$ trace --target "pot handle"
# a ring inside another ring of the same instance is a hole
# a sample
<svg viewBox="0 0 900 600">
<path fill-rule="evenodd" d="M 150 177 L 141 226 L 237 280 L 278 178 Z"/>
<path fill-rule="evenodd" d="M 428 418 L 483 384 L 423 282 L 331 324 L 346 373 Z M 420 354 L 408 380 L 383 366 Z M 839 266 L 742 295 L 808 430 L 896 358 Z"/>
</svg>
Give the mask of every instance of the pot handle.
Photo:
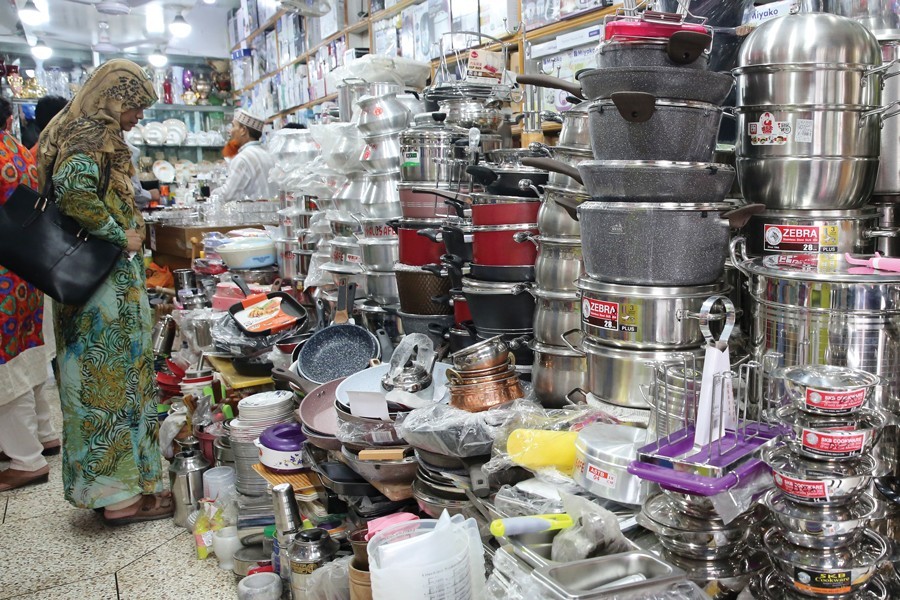
<svg viewBox="0 0 900 600">
<path fill-rule="evenodd" d="M 543 143 L 537 142 L 531 142 L 528 147 L 528 150 L 536 157 L 541 157 L 539 156 L 550 158 L 552 157 L 552 152 L 549 145 Z"/>
<path fill-rule="evenodd" d="M 476 183 L 485 186 L 489 186 L 499 179 L 499 175 L 492 169 L 488 167 L 477 165 L 471 165 L 466 167 L 466 171 Z"/>
<path fill-rule="evenodd" d="M 451 306 L 451 296 L 444 294 L 446 295 L 435 296 L 431 297 L 431 301 L 436 304 L 444 306 Z"/>
<path fill-rule="evenodd" d="M 535 185 L 531 179 L 523 179 L 519 181 L 518 186 L 519 190 L 524 192 L 529 190 L 534 192 L 537 197 L 542 196 L 542 191 Z"/>
<path fill-rule="evenodd" d="M 304 383 L 298 375 L 290 370 L 278 367 L 272 369 L 271 376 L 273 380 L 292 384 L 301 389 Z"/>
<path fill-rule="evenodd" d="M 511 291 L 514 296 L 518 296 L 522 293 L 526 292 L 533 295 L 532 283 L 528 282 L 519 283 L 514 285 Z"/>
<path fill-rule="evenodd" d="M 742 264 L 750 259 L 746 252 L 746 238 L 743 236 L 735 236 L 729 244 L 729 255 L 733 265 L 742 273 L 749 278 L 751 273 Z"/>
<path fill-rule="evenodd" d="M 865 238 L 895 238 L 900 236 L 900 228 L 896 227 L 890 228 L 882 228 L 880 227 L 864 231 L 863 234 Z"/>
<path fill-rule="evenodd" d="M 667 46 L 667 53 L 670 60 L 675 63 L 681 65 L 686 65 L 694 62 L 705 52 L 709 49 L 712 43 L 712 36 L 708 33 L 703 33 L 692 31 L 676 31 L 669 39 Z"/>
<path fill-rule="evenodd" d="M 524 335 L 514 338 L 510 339 L 507 343 L 508 347 L 512 350 L 516 350 L 526 346 L 532 338 L 530 335 Z"/>
<path fill-rule="evenodd" d="M 464 377 L 456 370 L 452 368 L 448 368 L 446 371 L 446 376 L 449 382 L 454 385 L 461 385 L 465 383 Z"/>
<path fill-rule="evenodd" d="M 554 202 L 566 211 L 573 220 L 579 221 L 579 217 L 577 212 L 577 208 L 580 203 L 578 200 L 571 196 L 567 195 L 555 196 L 553 198 Z"/>
<path fill-rule="evenodd" d="M 551 122 L 559 124 L 562 124 L 563 120 L 562 116 L 558 113 L 551 111 L 541 111 L 539 116 L 542 122 Z"/>
<path fill-rule="evenodd" d="M 565 395 L 565 400 L 570 404 L 574 406 L 582 405 L 586 405 L 587 401 L 588 393 L 581 388 L 575 388 Z M 579 398 L 577 400 L 573 399 L 577 397 Z"/>
<path fill-rule="evenodd" d="M 449 266 L 452 266 L 457 268 L 462 269 L 465 263 L 465 261 L 460 257 L 456 255 L 452 254 L 445 254 L 441 256 L 441 261 Z"/>
<path fill-rule="evenodd" d="M 581 356 L 585 356 L 586 355 L 582 348 L 582 346 L 584 335 L 581 329 L 572 329 L 563 333 L 560 337 L 564 344 L 566 346 L 572 351 Z M 568 338 L 575 333 L 579 334 L 579 339 L 577 343 L 577 348 Z"/>
<path fill-rule="evenodd" d="M 584 185 L 579 171 L 575 167 L 554 159 L 542 157 L 525 157 L 520 160 L 522 165 L 530 167 L 554 172 L 566 175 L 573 179 L 578 183 Z"/>
<path fill-rule="evenodd" d="M 893 59 L 889 62 L 875 67 L 868 68 L 861 80 L 861 86 L 869 85 L 869 77 L 880 74 L 883 74 L 883 81 L 885 81 L 900 74 L 900 70 L 890 73 L 886 72 L 893 67 L 897 63 L 898 59 Z"/>
<path fill-rule="evenodd" d="M 458 199 L 444 198 L 444 202 L 445 204 L 454 208 L 459 218 L 465 218 L 465 212 L 466 204 L 462 201 Z"/>
<path fill-rule="evenodd" d="M 745 226 L 752 215 L 763 213 L 766 209 L 765 204 L 750 204 L 727 211 L 722 214 L 722 218 L 727 219 L 731 228 L 739 229 Z"/>
<path fill-rule="evenodd" d="M 449 329 L 446 328 L 437 323 L 429 323 L 428 328 L 429 332 L 444 339 L 449 339 Z"/>
<path fill-rule="evenodd" d="M 656 97 L 652 94 L 644 92 L 613 92 L 610 97 L 615 106 L 622 118 L 629 122 L 636 123 L 643 123 L 648 121 L 654 114 L 656 110 Z"/>
<path fill-rule="evenodd" d="M 540 74 L 518 74 L 515 81 L 520 84 L 563 90 L 583 100 L 585 99 L 581 85 L 556 77 Z"/>
<path fill-rule="evenodd" d="M 878 116 L 881 122 L 888 119 L 896 116 L 900 113 L 900 109 L 891 111 L 890 109 L 900 106 L 900 100 L 896 100 L 884 106 L 868 111 L 862 113 L 859 118 L 858 127 L 862 127 L 868 118 Z"/>
<path fill-rule="evenodd" d="M 522 243 L 526 241 L 531 241 L 538 248 L 537 235 L 530 231 L 521 231 L 513 234 L 513 240 L 518 243 Z"/>
<path fill-rule="evenodd" d="M 461 199 L 469 197 L 465 194 L 432 188 L 419 188 L 415 187 L 410 190 L 415 193 L 432 194 L 439 197 L 452 200 L 465 201 Z"/>
<path fill-rule="evenodd" d="M 427 228 L 423 229 L 417 230 L 416 234 L 425 237 L 431 241 L 435 243 L 442 243 L 442 232 L 437 229 L 431 229 Z"/>
<path fill-rule="evenodd" d="M 438 277 L 443 277 L 444 274 L 440 265 L 432 264 L 428 264 L 421 267 L 422 270 L 430 273 Z"/>
</svg>

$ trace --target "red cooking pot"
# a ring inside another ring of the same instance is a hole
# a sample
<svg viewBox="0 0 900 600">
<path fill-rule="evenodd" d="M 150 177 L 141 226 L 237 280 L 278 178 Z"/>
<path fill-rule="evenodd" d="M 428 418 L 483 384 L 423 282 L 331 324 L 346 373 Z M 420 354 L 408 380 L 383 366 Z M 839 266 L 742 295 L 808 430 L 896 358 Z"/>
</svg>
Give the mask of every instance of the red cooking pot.
<svg viewBox="0 0 900 600">
<path fill-rule="evenodd" d="M 537 247 L 533 244 L 518 243 L 514 238 L 516 234 L 523 231 L 538 234 L 538 229 L 536 223 L 481 226 L 473 227 L 473 262 L 479 265 L 492 266 L 533 266 L 537 256 Z"/>
<path fill-rule="evenodd" d="M 441 227 L 443 219 L 416 220 L 401 219 L 390 222 L 390 225 L 396 229 L 399 241 L 399 256 L 400 262 L 407 265 L 419 267 L 429 264 L 439 263 L 441 257 L 445 252 L 445 247 L 442 241 L 434 241 L 420 232 Z"/>
<path fill-rule="evenodd" d="M 445 196 L 442 192 L 448 191 L 438 186 L 431 188 L 423 183 L 399 183 L 398 187 L 402 214 L 405 219 L 431 219 L 439 217 L 447 217 L 456 215 L 456 210 L 444 203 Z"/>
<path fill-rule="evenodd" d="M 467 299 L 462 293 L 461 290 L 453 290 L 451 296 L 454 312 L 454 317 L 457 324 L 472 320 L 472 318 Z"/>
<path fill-rule="evenodd" d="M 518 196 L 498 195 L 480 192 L 468 194 L 438 191 L 434 194 L 442 196 L 447 204 L 455 207 L 458 216 L 463 217 L 466 210 L 470 208 L 472 224 L 476 226 L 501 225 L 536 222 L 541 202 L 540 198 Z"/>
</svg>

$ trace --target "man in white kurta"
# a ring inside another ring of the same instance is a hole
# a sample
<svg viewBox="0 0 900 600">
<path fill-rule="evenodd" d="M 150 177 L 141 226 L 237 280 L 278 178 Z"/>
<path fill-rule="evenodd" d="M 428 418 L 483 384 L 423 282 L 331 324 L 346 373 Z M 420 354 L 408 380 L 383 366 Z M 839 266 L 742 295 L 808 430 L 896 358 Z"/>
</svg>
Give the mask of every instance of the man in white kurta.
<svg viewBox="0 0 900 600">
<path fill-rule="evenodd" d="M 260 142 L 265 123 L 263 119 L 239 109 L 235 113 L 232 130 L 231 138 L 239 147 L 238 153 L 230 162 L 225 184 L 216 190 L 216 195 L 223 201 L 270 199 L 276 195 L 267 175 L 273 166 L 273 158 Z"/>
</svg>

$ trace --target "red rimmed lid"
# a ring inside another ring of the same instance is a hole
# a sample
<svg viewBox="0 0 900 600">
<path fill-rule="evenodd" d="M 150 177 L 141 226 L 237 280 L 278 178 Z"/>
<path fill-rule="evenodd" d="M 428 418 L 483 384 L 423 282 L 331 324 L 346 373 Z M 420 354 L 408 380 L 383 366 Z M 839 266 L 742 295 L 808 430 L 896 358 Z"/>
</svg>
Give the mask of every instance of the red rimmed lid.
<svg viewBox="0 0 900 600">
<path fill-rule="evenodd" d="M 700 33 L 708 33 L 707 27 L 694 23 L 668 23 L 652 21 L 623 19 L 608 22 L 604 29 L 604 39 L 608 41 L 617 38 L 667 39 L 677 32 L 686 31 Z"/>
</svg>

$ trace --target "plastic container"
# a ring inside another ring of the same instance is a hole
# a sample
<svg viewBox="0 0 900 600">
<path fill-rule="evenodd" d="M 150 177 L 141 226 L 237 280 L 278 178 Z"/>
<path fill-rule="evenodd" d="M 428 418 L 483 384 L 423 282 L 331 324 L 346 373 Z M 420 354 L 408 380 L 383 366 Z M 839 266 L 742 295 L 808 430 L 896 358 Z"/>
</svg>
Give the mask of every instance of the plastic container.
<svg viewBox="0 0 900 600">
<path fill-rule="evenodd" d="M 203 475 L 203 487 L 204 497 L 215 500 L 220 496 L 234 491 L 236 475 L 234 469 L 229 466 L 220 466 L 205 471 Z"/>
<path fill-rule="evenodd" d="M 238 583 L 238 600 L 280 600 L 282 593 L 282 582 L 279 576 L 273 573 L 257 573 L 246 577 Z"/>
</svg>

